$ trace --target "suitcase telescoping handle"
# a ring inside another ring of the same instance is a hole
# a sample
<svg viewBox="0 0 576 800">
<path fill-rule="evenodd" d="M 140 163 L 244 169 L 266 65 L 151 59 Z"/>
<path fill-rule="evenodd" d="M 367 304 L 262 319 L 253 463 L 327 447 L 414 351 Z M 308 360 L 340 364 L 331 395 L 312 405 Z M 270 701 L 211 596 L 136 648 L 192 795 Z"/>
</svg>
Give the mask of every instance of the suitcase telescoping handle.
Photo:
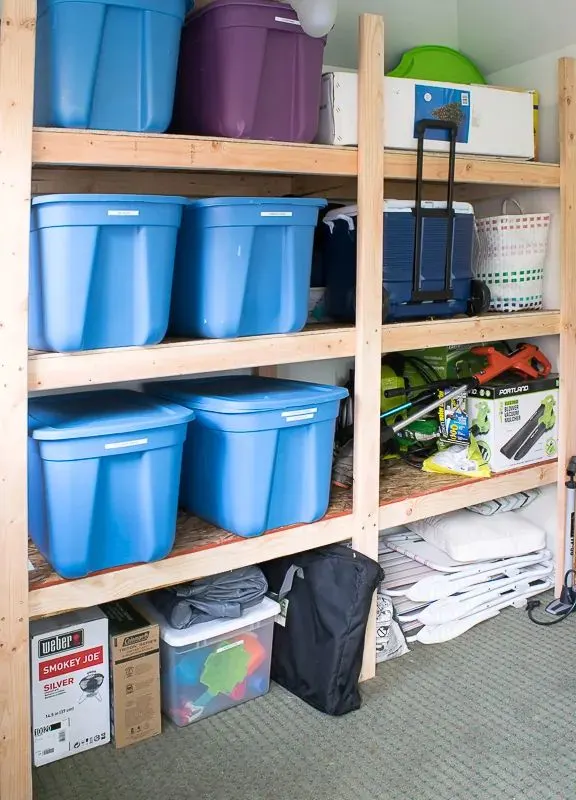
<svg viewBox="0 0 576 800">
<path fill-rule="evenodd" d="M 417 152 L 416 194 L 414 211 L 415 217 L 415 242 L 413 268 L 412 303 L 421 303 L 427 301 L 446 301 L 453 298 L 452 277 L 453 239 L 454 231 L 454 211 L 453 206 L 456 154 L 456 143 L 458 127 L 457 122 L 434 119 L 422 119 L 416 123 Z M 424 152 L 425 135 L 427 130 L 443 130 L 448 132 L 450 147 L 449 152 L 446 208 L 422 208 Z M 441 217 L 447 220 L 446 231 L 447 239 L 444 278 L 444 286 L 441 291 L 435 290 L 426 291 L 422 289 L 422 256 L 423 220 L 427 217 Z"/>
</svg>

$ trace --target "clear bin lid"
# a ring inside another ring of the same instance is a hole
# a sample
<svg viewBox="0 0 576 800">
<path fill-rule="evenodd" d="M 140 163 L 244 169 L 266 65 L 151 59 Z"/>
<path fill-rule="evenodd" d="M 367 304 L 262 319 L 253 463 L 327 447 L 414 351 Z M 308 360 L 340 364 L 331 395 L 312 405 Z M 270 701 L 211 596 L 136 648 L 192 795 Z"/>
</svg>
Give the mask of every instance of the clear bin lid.
<svg viewBox="0 0 576 800">
<path fill-rule="evenodd" d="M 348 390 L 340 387 L 254 376 L 236 375 L 186 381 L 167 382 L 151 385 L 149 390 L 172 401 L 194 409 L 222 413 L 250 413 L 262 411 L 272 411 L 331 402 L 342 400 L 348 396 Z"/>
<path fill-rule="evenodd" d="M 85 392 L 31 399 L 29 403 L 29 429 L 33 438 L 40 440 L 66 440 L 116 434 L 122 434 L 165 427 L 189 422 L 195 414 L 189 409 L 139 392 L 127 390 L 109 390 L 94 392 Z"/>
<path fill-rule="evenodd" d="M 172 628 L 161 613 L 150 601 L 146 594 L 129 600 L 134 606 L 149 622 L 158 624 L 162 640 L 167 644 L 173 647 L 185 647 L 214 639 L 273 618 L 280 613 L 280 605 L 266 596 L 259 604 L 247 610 L 240 618 L 225 618 L 198 624 L 182 630 Z"/>
</svg>

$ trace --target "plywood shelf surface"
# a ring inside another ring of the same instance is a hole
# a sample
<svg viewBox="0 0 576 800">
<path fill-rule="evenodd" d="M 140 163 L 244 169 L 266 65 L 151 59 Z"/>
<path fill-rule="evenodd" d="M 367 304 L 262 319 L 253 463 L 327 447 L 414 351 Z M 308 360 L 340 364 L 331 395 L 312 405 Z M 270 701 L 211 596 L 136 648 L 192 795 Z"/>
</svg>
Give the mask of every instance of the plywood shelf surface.
<svg viewBox="0 0 576 800">
<path fill-rule="evenodd" d="M 517 492 L 544 486 L 556 482 L 558 469 L 556 461 L 550 461 L 479 479 L 424 473 L 402 462 L 385 462 L 380 484 L 380 504 L 379 521 L 381 529 L 389 528 L 431 516 L 449 512 Z"/>
<path fill-rule="evenodd" d="M 35 128 L 33 139 L 33 162 L 36 166 L 179 170 L 357 177 L 358 172 L 358 148 L 188 136 L 140 134 L 68 129 Z M 559 165 L 485 157 L 457 156 L 456 179 L 458 183 L 532 188 L 560 188 Z M 414 181 L 416 173 L 416 156 L 410 151 L 385 150 L 384 177 L 389 180 Z M 443 154 L 429 154 L 425 160 L 424 180 L 431 182 L 446 181 L 447 157 Z"/>
<path fill-rule="evenodd" d="M 352 492 L 338 489 L 333 491 L 328 515 L 319 522 L 268 533 L 261 537 L 242 539 L 195 518 L 180 514 L 175 547 L 168 559 L 150 564 L 138 565 L 101 573 L 74 581 L 66 581 L 55 573 L 31 543 L 28 555 L 31 561 L 29 607 L 31 617 L 47 616 L 124 597 L 212 574 L 350 539 L 353 531 Z M 461 508 L 511 493 L 552 483 L 556 480 L 557 464 L 552 461 L 480 480 L 426 474 L 401 462 L 384 462 L 380 485 L 380 528 L 387 528 L 432 515 Z"/>
<path fill-rule="evenodd" d="M 29 545 L 30 579 L 29 610 L 32 617 L 49 616 L 73 609 L 86 607 L 237 568 L 261 562 L 349 539 L 352 535 L 351 521 L 352 501 L 350 492 L 335 490 L 327 517 L 319 522 L 271 532 L 253 539 L 242 539 L 196 518 L 181 513 L 178 522 L 175 546 L 170 556 L 162 561 L 100 573 L 76 581 L 67 581 L 59 577 L 46 562 L 33 545 Z"/>
</svg>

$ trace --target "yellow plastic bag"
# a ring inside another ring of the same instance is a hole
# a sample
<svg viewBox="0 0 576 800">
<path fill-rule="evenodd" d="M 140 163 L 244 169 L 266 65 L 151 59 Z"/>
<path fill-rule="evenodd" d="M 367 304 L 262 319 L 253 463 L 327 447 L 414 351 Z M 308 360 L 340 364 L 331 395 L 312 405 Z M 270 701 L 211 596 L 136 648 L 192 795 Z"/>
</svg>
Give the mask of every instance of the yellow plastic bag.
<svg viewBox="0 0 576 800">
<path fill-rule="evenodd" d="M 471 436 L 470 443 L 454 445 L 438 452 L 423 461 L 422 470 L 428 473 L 460 475 L 464 477 L 481 478 L 490 477 L 491 473 L 490 468 L 486 463 L 475 439 Z"/>
</svg>

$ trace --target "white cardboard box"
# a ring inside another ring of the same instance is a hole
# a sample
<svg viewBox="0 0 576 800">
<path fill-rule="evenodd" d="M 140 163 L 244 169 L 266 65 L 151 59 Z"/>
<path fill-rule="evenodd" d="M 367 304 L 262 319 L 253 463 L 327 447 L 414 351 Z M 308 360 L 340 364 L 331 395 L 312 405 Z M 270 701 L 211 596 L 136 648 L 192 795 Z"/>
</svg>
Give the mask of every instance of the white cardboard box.
<svg viewBox="0 0 576 800">
<path fill-rule="evenodd" d="M 41 766 L 110 742 L 110 714 L 108 636 L 108 618 L 98 609 L 93 608 L 33 622 L 30 627 L 33 761 L 35 766 Z"/>
<path fill-rule="evenodd" d="M 532 379 L 523 382 L 516 377 L 511 379 L 501 378 L 471 391 L 466 405 L 471 426 L 479 425 L 480 430 L 474 432 L 481 451 L 492 472 L 496 473 L 556 458 L 558 450 L 558 375 L 551 375 L 545 378 Z"/>
<path fill-rule="evenodd" d="M 458 153 L 525 159 L 534 159 L 534 93 L 530 91 L 519 91 L 479 85 L 463 85 L 387 77 L 385 81 L 385 121 L 384 146 L 393 149 L 414 150 L 418 144 L 414 136 L 414 122 L 427 117 L 433 118 L 439 107 L 450 105 L 462 122 L 459 128 Z M 356 72 L 334 71 L 323 75 L 319 129 L 316 142 L 340 146 L 357 145 L 357 113 L 358 77 Z M 448 141 L 430 138 L 426 138 L 426 151 L 448 151 Z"/>
</svg>

